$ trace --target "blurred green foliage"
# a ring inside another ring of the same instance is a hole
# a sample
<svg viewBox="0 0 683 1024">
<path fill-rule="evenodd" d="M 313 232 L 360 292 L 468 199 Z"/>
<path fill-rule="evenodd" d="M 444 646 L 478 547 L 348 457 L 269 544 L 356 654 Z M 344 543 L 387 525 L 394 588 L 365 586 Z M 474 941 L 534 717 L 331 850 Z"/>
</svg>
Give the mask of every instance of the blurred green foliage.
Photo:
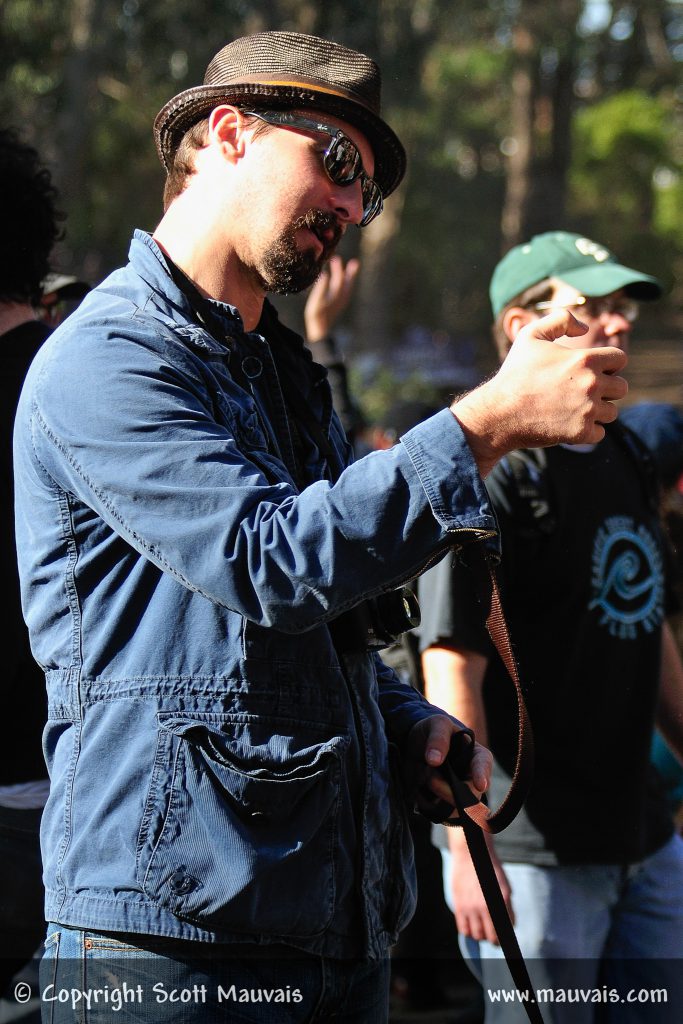
<svg viewBox="0 0 683 1024">
<path fill-rule="evenodd" d="M 570 206 L 574 219 L 620 255 L 625 262 L 644 265 L 671 288 L 681 268 L 683 234 L 680 218 L 681 209 L 674 200 L 681 171 L 677 153 L 675 100 L 669 92 L 654 96 L 631 88 L 577 112 L 574 124 L 574 155 L 570 179 Z"/>
<path fill-rule="evenodd" d="M 433 405 L 436 409 L 444 406 L 446 396 L 419 373 L 413 372 L 407 376 L 399 376 L 385 365 L 372 375 L 370 380 L 365 379 L 357 370 L 352 369 L 349 376 L 351 392 L 357 397 L 365 418 L 369 424 L 377 425 L 385 423 L 386 413 L 397 400 L 409 402 L 414 401 Z"/>
</svg>

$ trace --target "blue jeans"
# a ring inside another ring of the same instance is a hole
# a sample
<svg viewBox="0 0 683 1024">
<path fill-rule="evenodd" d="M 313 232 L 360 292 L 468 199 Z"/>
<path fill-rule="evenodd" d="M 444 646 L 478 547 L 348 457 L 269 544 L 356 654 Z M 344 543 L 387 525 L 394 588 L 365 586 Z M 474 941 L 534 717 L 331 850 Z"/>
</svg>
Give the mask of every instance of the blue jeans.
<svg viewBox="0 0 683 1024">
<path fill-rule="evenodd" d="M 683 840 L 677 835 L 644 862 L 626 867 L 603 865 L 548 867 L 506 862 L 504 868 L 511 885 L 516 934 L 535 989 L 552 989 L 541 1008 L 546 1024 L 592 1024 L 596 1020 L 620 1024 L 680 1024 L 683 1014 Z M 528 1020 L 519 1005 L 492 1001 L 490 992 L 513 987 L 500 947 L 460 936 L 460 946 L 469 967 L 483 984 L 487 1024 L 521 1024 Z M 451 861 L 449 852 L 444 850 L 444 889 L 447 902 L 454 909 L 449 881 Z M 666 989 L 666 1003 L 662 994 L 649 995 L 650 990 Z"/>
<path fill-rule="evenodd" d="M 191 1024 L 297 1024 L 332 1021 L 342 1024 L 382 1024 L 388 1017 L 389 962 L 342 961 L 301 954 L 285 947 L 225 948 L 186 941 L 166 940 L 140 935 L 131 938 L 140 945 L 114 937 L 52 924 L 49 928 L 40 975 L 43 1024 L 140 1024 Z"/>
</svg>

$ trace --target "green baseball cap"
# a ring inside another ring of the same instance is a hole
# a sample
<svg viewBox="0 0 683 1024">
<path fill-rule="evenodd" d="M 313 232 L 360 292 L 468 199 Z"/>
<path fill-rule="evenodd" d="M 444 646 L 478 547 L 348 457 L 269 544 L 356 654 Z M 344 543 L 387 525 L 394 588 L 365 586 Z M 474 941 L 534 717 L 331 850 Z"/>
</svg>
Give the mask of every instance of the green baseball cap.
<svg viewBox="0 0 683 1024">
<path fill-rule="evenodd" d="M 558 278 L 589 297 L 600 297 L 623 288 L 631 298 L 642 300 L 654 300 L 662 294 L 663 288 L 658 279 L 621 265 L 613 253 L 601 245 L 582 236 L 562 231 L 553 231 L 534 236 L 530 241 L 512 248 L 497 265 L 492 276 L 489 291 L 494 317 L 515 297 L 534 285 L 550 277 Z"/>
</svg>

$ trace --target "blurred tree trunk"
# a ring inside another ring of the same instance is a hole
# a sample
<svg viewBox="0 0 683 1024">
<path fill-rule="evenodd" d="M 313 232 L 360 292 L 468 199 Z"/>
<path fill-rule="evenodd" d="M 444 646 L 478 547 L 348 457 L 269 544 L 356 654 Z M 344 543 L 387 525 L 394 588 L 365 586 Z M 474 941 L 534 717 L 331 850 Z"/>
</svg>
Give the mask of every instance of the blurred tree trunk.
<svg viewBox="0 0 683 1024">
<path fill-rule="evenodd" d="M 653 94 L 665 87 L 676 88 L 680 83 L 680 63 L 672 56 L 671 48 L 678 36 L 674 34 L 670 41 L 667 37 L 667 25 L 678 16 L 677 5 L 669 0 L 641 0 L 638 4 L 624 8 L 617 4 L 613 5 L 611 19 L 601 34 L 596 61 L 596 97 L 634 88 L 644 88 Z M 631 31 L 623 31 L 627 24 Z M 615 36 L 617 25 L 621 29 Z"/>
<path fill-rule="evenodd" d="M 72 0 L 69 9 L 66 42 L 62 71 L 63 79 L 60 109 L 56 124 L 55 179 L 68 214 L 67 239 L 56 252 L 66 264 L 75 263 L 85 280 L 97 280 L 102 274 L 102 257 L 100 246 L 91 239 L 91 226 L 88 220 L 91 207 L 89 194 L 96 183 L 89 180 L 93 146 L 93 129 L 95 112 L 98 108 L 97 81 L 101 51 L 98 40 L 106 0 Z M 71 249 L 71 239 L 78 239 L 75 249 Z"/>
<path fill-rule="evenodd" d="M 383 115 L 396 131 L 407 151 L 409 164 L 411 147 L 410 132 L 402 123 L 402 112 L 420 101 L 421 71 L 426 53 L 438 34 L 437 9 L 427 0 L 380 0 L 374 6 L 360 0 L 352 39 L 349 44 L 371 55 L 381 67 Z M 360 242 L 361 273 L 356 291 L 354 314 L 354 350 L 380 352 L 389 359 L 395 339 L 395 307 L 397 300 L 393 255 L 401 228 L 406 192 L 406 180 L 389 199 L 381 216 L 367 229 L 363 229 Z M 411 60 L 406 63 L 407 53 Z"/>
<path fill-rule="evenodd" d="M 362 268 L 356 290 L 354 334 L 354 350 L 359 351 L 375 351 L 390 355 L 392 344 L 393 305 L 397 298 L 392 277 L 392 250 L 400 231 L 405 193 L 404 187 L 390 197 L 381 216 L 368 228 L 363 230 L 359 254 Z"/>
<path fill-rule="evenodd" d="M 567 173 L 571 159 L 571 123 L 575 102 L 574 87 L 578 44 L 577 26 L 581 11 L 581 0 L 558 0 L 551 21 L 547 17 L 547 8 L 536 0 L 522 0 L 512 35 L 513 61 L 510 116 L 511 136 L 506 172 L 506 191 L 501 221 L 503 251 L 536 233 L 563 226 L 566 213 Z"/>
<path fill-rule="evenodd" d="M 538 44 L 530 27 L 520 21 L 513 29 L 512 42 L 514 64 L 511 80 L 511 95 L 510 118 L 511 135 L 507 147 L 506 190 L 501 220 L 502 239 L 504 251 L 518 243 L 523 235 L 531 191 L 532 168 L 534 152 L 534 112 L 536 96 L 536 69 Z"/>
<path fill-rule="evenodd" d="M 677 73 L 674 60 L 668 44 L 665 27 L 667 15 L 671 13 L 671 4 L 665 0 L 642 0 L 637 9 L 637 15 L 633 35 L 642 36 L 644 47 L 644 61 L 650 64 L 649 85 L 652 90 L 677 85 Z"/>
<path fill-rule="evenodd" d="M 555 9 L 552 49 L 555 66 L 547 84 L 547 92 L 544 97 L 546 117 L 537 117 L 537 134 L 541 144 L 533 169 L 532 181 L 523 234 L 528 237 L 543 231 L 566 227 L 567 175 L 572 160 L 572 120 L 576 102 L 574 86 L 576 73 L 578 42 L 576 29 L 580 14 L 581 4 L 575 0 L 560 0 Z"/>
<path fill-rule="evenodd" d="M 66 198 L 69 206 L 73 205 L 73 200 L 83 195 L 86 189 L 86 157 L 91 126 L 92 99 L 94 90 L 95 36 L 101 17 L 103 0 L 71 0 L 68 42 L 63 65 L 63 93 L 62 108 L 58 121 L 58 134 L 61 144 L 57 155 L 56 178 L 62 193 Z"/>
</svg>

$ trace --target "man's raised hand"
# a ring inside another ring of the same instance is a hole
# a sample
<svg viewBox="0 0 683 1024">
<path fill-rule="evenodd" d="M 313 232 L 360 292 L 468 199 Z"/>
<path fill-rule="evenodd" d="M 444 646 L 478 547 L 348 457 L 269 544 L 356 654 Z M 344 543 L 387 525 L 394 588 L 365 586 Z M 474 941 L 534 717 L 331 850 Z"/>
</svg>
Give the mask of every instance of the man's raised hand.
<svg viewBox="0 0 683 1024">
<path fill-rule="evenodd" d="M 561 344 L 562 337 L 578 337 L 587 330 L 568 310 L 558 310 L 523 327 L 517 336 L 508 355 L 496 375 L 452 405 L 451 410 L 463 427 L 482 475 L 486 475 L 503 455 L 516 448 L 549 446 L 559 443 L 596 443 L 604 437 L 604 424 L 612 422 L 618 416 L 614 402 L 626 396 L 628 385 L 619 374 L 626 364 L 626 354 L 616 347 L 568 348 Z"/>
</svg>

